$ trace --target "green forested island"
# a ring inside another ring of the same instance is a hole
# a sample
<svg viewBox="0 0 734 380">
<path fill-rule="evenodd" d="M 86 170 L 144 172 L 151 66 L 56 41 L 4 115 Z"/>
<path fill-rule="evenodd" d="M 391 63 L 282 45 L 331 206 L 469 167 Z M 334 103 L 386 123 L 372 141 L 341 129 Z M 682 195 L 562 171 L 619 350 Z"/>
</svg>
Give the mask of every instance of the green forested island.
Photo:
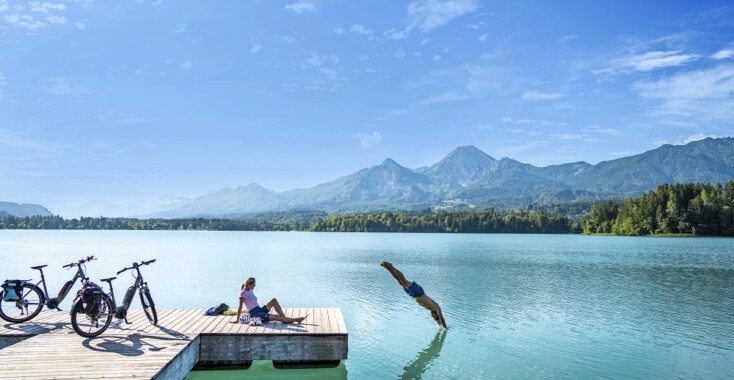
<svg viewBox="0 0 734 380">
<path fill-rule="evenodd" d="M 204 218 L 150 219 L 87 217 L 76 219 L 65 219 L 59 216 L 0 216 L 0 229 L 173 230 L 236 231 L 307 231 L 330 232 L 412 232 L 435 233 L 558 233 L 610 234 L 631 236 L 660 235 L 734 236 L 734 180 L 724 184 L 688 184 L 662 185 L 640 197 L 619 202 L 607 201 L 592 205 L 581 203 L 543 207 L 530 206 L 524 210 L 502 211 L 492 209 L 468 211 L 440 211 L 359 213 L 344 215 L 330 215 L 317 211 L 283 212 L 261 214 L 245 219 Z M 581 218 L 578 213 L 590 206 L 590 212 Z"/>
<path fill-rule="evenodd" d="M 688 184 L 662 185 L 638 198 L 625 200 L 620 204 L 609 201 L 592 207 L 590 214 L 583 217 L 583 233 L 588 234 L 612 234 L 629 236 L 678 234 L 693 235 L 724 236 L 734 236 L 734 180 L 725 185 L 717 184 Z"/>
</svg>

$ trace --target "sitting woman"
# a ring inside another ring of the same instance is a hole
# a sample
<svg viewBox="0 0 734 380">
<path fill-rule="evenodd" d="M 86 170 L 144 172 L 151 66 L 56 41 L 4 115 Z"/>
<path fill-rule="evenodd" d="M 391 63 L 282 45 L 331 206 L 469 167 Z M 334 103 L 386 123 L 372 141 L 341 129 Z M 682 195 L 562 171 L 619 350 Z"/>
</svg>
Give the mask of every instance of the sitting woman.
<svg viewBox="0 0 734 380">
<path fill-rule="evenodd" d="M 254 318 L 259 317 L 263 322 L 271 320 L 279 321 L 283 323 L 291 323 L 295 322 L 300 323 L 308 316 L 294 318 L 286 317 L 278 301 L 274 298 L 269 301 L 265 306 L 259 306 L 257 298 L 254 294 L 253 290 L 256 285 L 256 280 L 252 277 L 248 277 L 240 287 L 239 305 L 236 318 L 232 323 L 238 323 L 241 317 L 243 304 L 246 306 L 250 316 Z M 274 310 L 277 314 L 269 314 L 270 310 Z"/>
</svg>

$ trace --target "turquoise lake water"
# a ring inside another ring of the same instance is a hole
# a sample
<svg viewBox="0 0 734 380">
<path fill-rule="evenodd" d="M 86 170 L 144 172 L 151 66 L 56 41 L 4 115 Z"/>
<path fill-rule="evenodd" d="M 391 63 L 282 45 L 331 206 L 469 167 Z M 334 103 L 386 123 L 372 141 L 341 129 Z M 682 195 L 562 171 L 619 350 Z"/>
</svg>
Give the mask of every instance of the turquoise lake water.
<svg viewBox="0 0 734 380">
<path fill-rule="evenodd" d="M 256 293 L 262 302 L 276 296 L 284 307 L 341 307 L 349 332 L 349 359 L 335 369 L 274 369 L 269 362 L 256 362 L 248 371 L 192 371 L 188 379 L 292 378 L 411 379 L 559 378 L 672 379 L 731 379 L 734 373 L 734 238 L 648 238 L 551 235 L 385 234 L 347 233 L 122 231 L 0 231 L 1 278 L 38 277 L 31 265 L 49 264 L 45 271 L 52 294 L 72 275 L 60 266 L 91 254 L 100 259 L 87 265 L 91 279 L 111 276 L 131 262 L 155 258 L 159 261 L 143 270 L 159 308 L 204 308 L 223 302 L 236 305 L 239 284 L 249 275 L 258 278 Z M 404 293 L 389 273 L 378 265 L 381 260 L 391 260 L 408 278 L 421 284 L 429 295 L 442 306 L 449 330 L 440 332 L 428 313 Z M 133 281 L 122 275 L 115 283 L 118 294 Z"/>
</svg>

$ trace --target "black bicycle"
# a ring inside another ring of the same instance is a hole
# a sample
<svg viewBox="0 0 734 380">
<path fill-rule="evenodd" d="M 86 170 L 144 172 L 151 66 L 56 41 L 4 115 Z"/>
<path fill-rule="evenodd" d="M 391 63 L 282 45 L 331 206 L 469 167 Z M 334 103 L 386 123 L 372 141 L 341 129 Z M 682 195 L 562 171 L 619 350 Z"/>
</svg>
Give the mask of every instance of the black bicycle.
<svg viewBox="0 0 734 380">
<path fill-rule="evenodd" d="M 84 286 L 89 281 L 85 274 L 85 263 L 95 260 L 94 256 L 88 256 L 88 257 L 72 263 L 62 266 L 68 269 L 77 266 L 77 270 L 73 278 L 65 283 L 61 289 L 57 297 L 49 298 L 44 275 L 42 269 L 48 265 L 35 266 L 30 269 L 40 270 L 42 290 L 38 285 L 31 282 L 31 280 L 4 280 L 0 294 L 0 318 L 12 323 L 20 323 L 28 321 L 37 316 L 41 311 L 44 305 L 50 309 L 62 310 L 57 306 L 63 301 L 79 278 Z"/>
<path fill-rule="evenodd" d="M 131 267 L 125 268 L 117 272 L 118 275 L 128 270 L 134 270 L 135 283 L 128 288 L 121 306 L 117 307 L 112 282 L 116 277 L 101 279 L 102 282 L 107 282 L 110 290 L 105 294 L 99 286 L 90 282 L 79 292 L 78 299 L 72 308 L 71 315 L 71 323 L 75 332 L 81 336 L 90 338 L 98 336 L 108 328 L 113 317 L 123 320 L 127 323 L 127 312 L 137 291 L 145 314 L 152 325 L 156 325 L 158 320 L 157 313 L 148 285 L 144 280 L 140 270 L 141 266 L 155 263 L 155 259 L 138 263 L 133 263 Z"/>
</svg>

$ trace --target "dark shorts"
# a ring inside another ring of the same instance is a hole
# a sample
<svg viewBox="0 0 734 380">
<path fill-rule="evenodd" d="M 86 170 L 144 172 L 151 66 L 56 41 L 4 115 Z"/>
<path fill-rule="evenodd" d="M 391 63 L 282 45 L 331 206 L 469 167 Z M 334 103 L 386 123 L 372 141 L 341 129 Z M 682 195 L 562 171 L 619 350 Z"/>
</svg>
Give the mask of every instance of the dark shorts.
<svg viewBox="0 0 734 380">
<path fill-rule="evenodd" d="M 409 296 L 414 297 L 419 297 L 425 294 L 425 293 L 422 287 L 415 282 L 412 282 L 410 286 L 408 288 L 404 288 L 405 291 Z"/>
<path fill-rule="evenodd" d="M 249 313 L 250 317 L 257 317 L 261 318 L 262 321 L 268 321 L 269 319 L 269 310 L 264 306 L 257 306 L 250 310 L 249 309 Z"/>
</svg>

